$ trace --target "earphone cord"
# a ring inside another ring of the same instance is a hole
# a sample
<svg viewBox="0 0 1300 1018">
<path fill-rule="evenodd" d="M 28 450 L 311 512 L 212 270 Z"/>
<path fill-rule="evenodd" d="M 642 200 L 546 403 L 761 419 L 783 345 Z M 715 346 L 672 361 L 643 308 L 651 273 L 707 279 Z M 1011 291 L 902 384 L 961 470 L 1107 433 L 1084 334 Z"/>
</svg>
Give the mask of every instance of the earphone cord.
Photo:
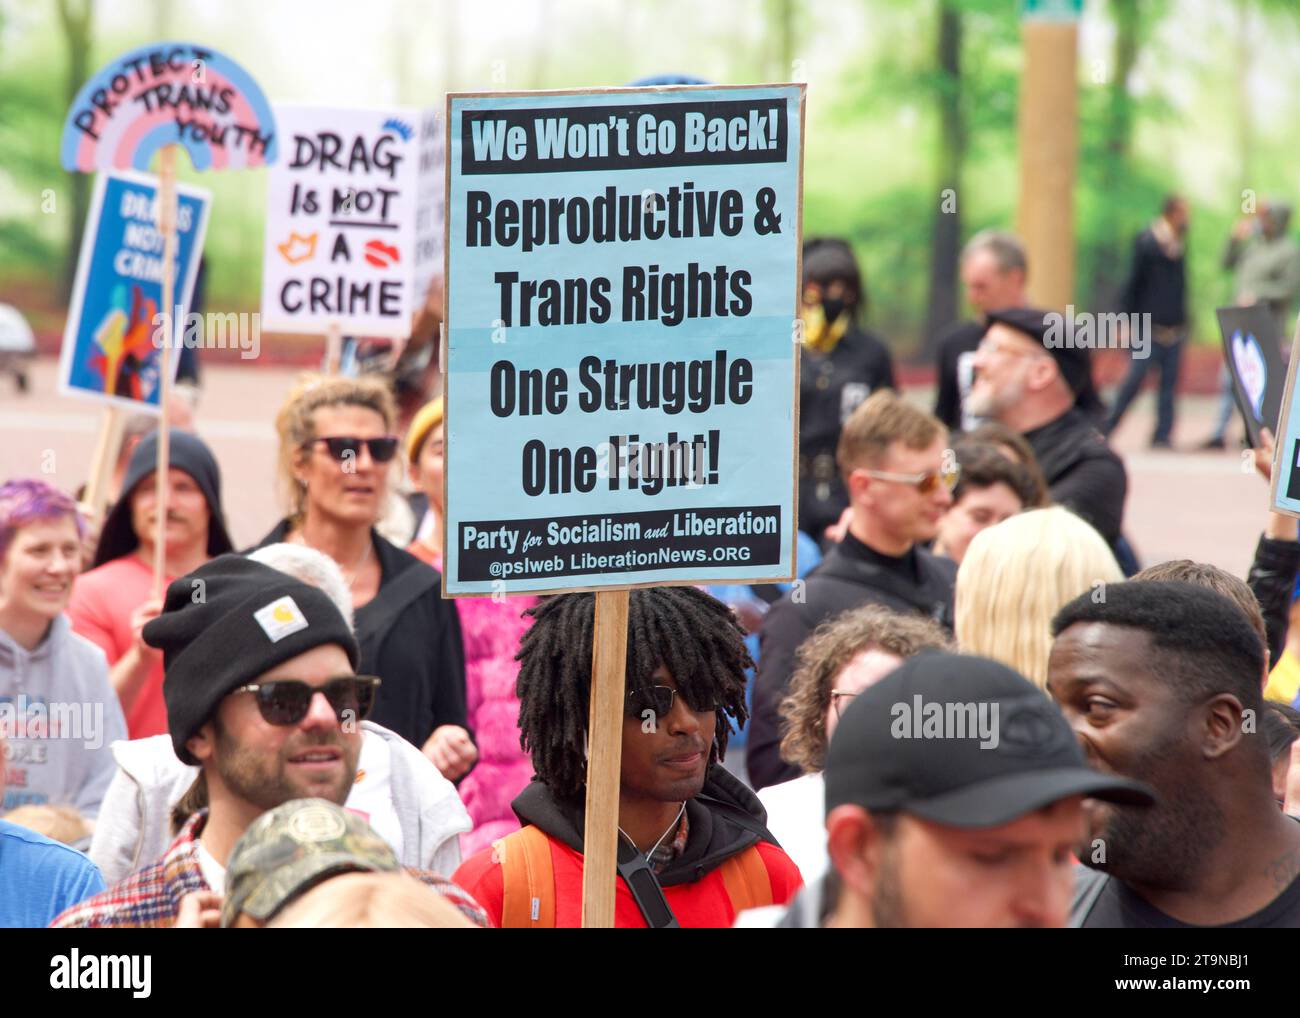
<svg viewBox="0 0 1300 1018">
<path fill-rule="evenodd" d="M 645 857 L 648 862 L 660 846 L 663 840 L 676 829 L 684 813 L 686 803 L 684 800 L 678 813 L 673 821 L 656 842 L 650 851 L 645 853 Z M 635 842 L 619 826 L 618 831 L 635 849 L 636 847 Z"/>
</svg>

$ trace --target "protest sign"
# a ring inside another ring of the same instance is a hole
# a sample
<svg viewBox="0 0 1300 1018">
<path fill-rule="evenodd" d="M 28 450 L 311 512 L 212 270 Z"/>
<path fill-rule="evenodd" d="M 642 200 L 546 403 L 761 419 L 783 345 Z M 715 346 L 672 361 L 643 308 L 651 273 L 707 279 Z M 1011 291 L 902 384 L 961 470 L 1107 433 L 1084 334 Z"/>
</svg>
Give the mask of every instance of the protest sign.
<svg viewBox="0 0 1300 1018">
<path fill-rule="evenodd" d="M 1266 305 L 1258 304 L 1244 307 L 1216 308 L 1226 362 L 1231 377 L 1233 393 L 1244 420 L 1250 445 L 1254 448 L 1260 447 L 1260 430 L 1265 427 L 1275 432 L 1281 407 L 1286 369 L 1282 361 L 1274 317 Z"/>
<path fill-rule="evenodd" d="M 356 109 L 276 105 L 276 116 L 286 155 L 270 172 L 263 269 L 262 318 L 264 328 L 284 332 L 323 334 L 333 328 L 357 334 L 403 338 L 409 335 L 413 315 L 421 306 L 441 254 L 442 127 L 435 112 L 396 108 Z"/>
<path fill-rule="evenodd" d="M 762 582 L 792 578 L 794 562 L 798 265 L 801 215 L 802 85 L 452 95 L 448 102 L 447 442 L 444 591 L 449 595 L 612 588 L 671 583 Z"/>
<path fill-rule="evenodd" d="M 236 169 L 275 162 L 277 150 L 276 126 L 267 101 L 251 76 L 231 59 L 207 47 L 185 42 L 166 42 L 137 48 L 112 60 L 81 87 L 68 113 L 61 142 L 61 161 L 65 169 L 84 172 L 110 168 L 148 170 L 152 157 L 167 145 L 178 144 L 186 149 L 196 169 Z"/>
<path fill-rule="evenodd" d="M 1300 518 L 1300 410 L 1295 404 L 1297 398 L 1296 385 L 1297 355 L 1300 351 L 1300 327 L 1294 338 L 1287 370 L 1286 383 L 1281 402 L 1281 410 L 1276 425 L 1270 487 L 1272 511 Z"/>
<path fill-rule="evenodd" d="M 788 579 L 794 572 L 797 361 L 803 85 L 771 85 L 449 95 L 447 120 L 446 435 L 443 593 L 459 595 L 595 589 L 583 853 L 583 927 L 613 927 L 629 586 Z"/>
<path fill-rule="evenodd" d="M 93 398 L 138 411 L 158 412 L 161 389 L 162 305 L 162 237 L 156 226 L 157 179 L 133 173 L 98 174 L 86 223 L 61 353 L 58 391 L 62 394 Z M 173 323 L 174 345 L 180 345 L 198 269 L 211 202 L 209 191 L 182 185 L 178 190 L 176 277 L 180 283 L 175 304 L 182 310 Z"/>
<path fill-rule="evenodd" d="M 176 174 L 176 150 L 185 148 L 196 170 L 238 169 L 274 163 L 278 153 L 275 123 L 270 107 L 254 79 L 236 62 L 209 48 L 182 41 L 144 45 L 112 60 L 80 88 L 65 118 L 60 154 L 63 166 L 70 171 L 92 172 L 96 169 L 148 169 L 154 154 L 159 156 L 156 222 L 161 239 L 161 325 L 163 336 L 173 336 L 174 292 L 178 213 Z M 168 407 L 172 374 L 171 342 L 163 342 L 160 361 L 159 430 L 156 477 L 157 501 L 153 597 L 162 597 L 169 452 Z M 88 489 L 102 493 L 114 451 L 108 441 L 98 444 Z M 116 409 L 106 406 L 100 432 L 106 436 L 117 433 Z"/>
</svg>

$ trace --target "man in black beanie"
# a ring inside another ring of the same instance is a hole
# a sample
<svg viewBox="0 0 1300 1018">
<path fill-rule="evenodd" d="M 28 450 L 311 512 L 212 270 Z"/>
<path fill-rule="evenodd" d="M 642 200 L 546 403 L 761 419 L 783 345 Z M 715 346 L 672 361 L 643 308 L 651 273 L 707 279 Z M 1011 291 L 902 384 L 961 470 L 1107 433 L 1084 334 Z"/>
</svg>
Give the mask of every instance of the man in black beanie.
<svg viewBox="0 0 1300 1018">
<path fill-rule="evenodd" d="M 130 738 L 137 739 L 167 732 L 167 720 L 162 691 L 163 673 L 161 657 L 141 637 L 142 628 L 163 606 L 152 597 L 153 567 L 156 527 L 156 472 L 158 432 L 142 438 L 131 457 L 120 496 L 105 518 L 92 569 L 77 580 L 68 611 L 73 630 L 102 648 L 109 662 L 111 682 L 122 704 Z M 164 576 L 168 582 L 197 568 L 211 558 L 233 550 L 221 509 L 219 468 L 209 448 L 195 435 L 172 428 L 169 433 L 169 468 Z"/>
<path fill-rule="evenodd" d="M 235 555 L 223 555 L 169 585 L 162 613 L 145 626 L 144 638 L 162 653 L 166 677 L 163 689 L 171 738 L 179 759 L 201 768 L 209 809 L 195 812 L 161 860 L 61 915 L 55 925 L 75 927 L 171 927 L 175 922 L 183 895 L 194 891 L 222 894 L 227 856 L 250 822 L 265 811 L 293 799 L 319 797 L 342 805 L 355 778 L 361 736 L 359 723 L 373 703 L 379 679 L 354 674 L 359 651 L 346 621 L 326 594 L 275 569 Z"/>
<path fill-rule="evenodd" d="M 1128 479 L 1122 460 L 1111 450 L 1090 419 L 1076 405 L 1076 398 L 1091 385 L 1090 351 L 1074 343 L 1061 314 L 1033 308 L 1016 308 L 988 312 L 989 327 L 977 350 L 974 365 L 976 377 L 967 405 L 974 416 L 992 418 L 1022 434 L 1031 446 L 1048 483 L 1052 501 L 1069 508 L 1094 527 L 1114 550 L 1120 538 Z"/>
</svg>

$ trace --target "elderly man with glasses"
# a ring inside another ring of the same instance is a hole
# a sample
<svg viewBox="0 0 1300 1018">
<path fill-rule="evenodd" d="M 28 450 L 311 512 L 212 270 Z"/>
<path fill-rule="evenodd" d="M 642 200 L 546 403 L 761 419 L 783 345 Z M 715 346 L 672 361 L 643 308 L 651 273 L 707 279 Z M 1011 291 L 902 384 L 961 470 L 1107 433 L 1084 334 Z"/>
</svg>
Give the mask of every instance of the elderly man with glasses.
<svg viewBox="0 0 1300 1018">
<path fill-rule="evenodd" d="M 1074 341 L 1062 315 L 1029 307 L 990 312 L 990 325 L 975 355 L 975 381 L 967 404 L 977 416 L 991 418 L 1023 435 L 1030 445 L 1048 483 L 1051 500 L 1070 509 L 1094 527 L 1112 547 L 1128 575 L 1134 571 L 1131 552 L 1119 548 L 1127 481 L 1125 467 L 1087 416 L 1076 407 L 1076 398 L 1091 382 L 1089 349 Z"/>
<path fill-rule="evenodd" d="M 932 555 L 922 544 L 935 538 L 941 518 L 952 503 L 952 490 L 958 479 L 957 459 L 948 447 L 948 433 L 939 420 L 889 390 L 873 394 L 848 418 L 840 438 L 836 459 L 850 498 L 849 518 L 843 540 L 832 549 L 820 566 L 772 607 L 763 623 L 747 757 L 748 776 L 756 789 L 798 777 L 801 769 L 780 757 L 779 705 L 788 693 L 798 647 L 824 620 L 865 604 L 878 604 L 902 613 L 925 616 L 951 629 L 955 562 Z"/>
</svg>

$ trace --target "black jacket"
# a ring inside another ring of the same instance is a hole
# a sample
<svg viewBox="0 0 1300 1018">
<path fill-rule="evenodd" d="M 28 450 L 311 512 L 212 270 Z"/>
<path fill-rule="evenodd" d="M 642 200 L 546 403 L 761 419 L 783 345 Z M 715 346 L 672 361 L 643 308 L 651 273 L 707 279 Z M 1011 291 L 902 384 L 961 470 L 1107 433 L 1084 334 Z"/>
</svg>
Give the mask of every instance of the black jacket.
<svg viewBox="0 0 1300 1018">
<path fill-rule="evenodd" d="M 870 562 L 852 554 L 852 544 L 835 546 L 806 579 L 805 585 L 784 595 L 766 614 L 760 633 L 760 652 L 746 752 L 746 763 L 751 784 L 758 789 L 800 776 L 800 768 L 781 760 L 779 746 L 782 736 L 778 706 L 787 694 L 799 645 L 823 622 L 844 611 L 866 604 L 878 604 L 900 612 L 925 614 L 951 629 L 956 562 L 933 555 L 922 547 L 913 548 L 919 581 L 908 587 Z M 802 594 L 802 604 L 794 601 L 795 594 Z"/>
<path fill-rule="evenodd" d="M 1109 446 L 1088 418 L 1076 407 L 1055 420 L 1024 434 L 1045 476 L 1052 501 L 1068 508 L 1092 525 L 1113 549 L 1120 535 L 1127 488 L 1127 476 L 1122 460 Z"/>
<path fill-rule="evenodd" d="M 778 844 L 766 827 L 766 812 L 755 794 L 720 765 L 709 767 L 702 791 L 685 804 L 689 834 L 684 853 L 668 865 L 658 879 L 661 886 L 693 883 L 759 841 Z M 585 804 L 568 802 L 556 797 L 547 785 L 535 779 L 512 801 L 512 809 L 522 824 L 531 824 L 572 849 L 582 853 L 585 821 Z"/>
<path fill-rule="evenodd" d="M 1172 259 L 1159 244 L 1152 230 L 1148 228 L 1139 235 L 1135 242 L 1131 269 L 1119 296 L 1119 307 L 1124 313 L 1150 314 L 1153 325 L 1174 327 L 1186 324 L 1185 273 L 1185 258 L 1183 254 Z"/>
<path fill-rule="evenodd" d="M 368 719 L 396 732 L 420 748 L 436 728 L 447 723 L 467 727 L 464 656 L 458 615 L 454 602 L 441 599 L 440 573 L 372 531 L 373 547 L 381 569 L 379 594 L 355 613 L 356 633 L 361 653 L 359 673 L 376 675 L 383 681 Z M 289 521 L 283 521 L 260 543 L 259 547 L 285 540 Z"/>
<path fill-rule="evenodd" d="M 1280 658 L 1287 636 L 1289 613 L 1297 573 L 1300 569 L 1300 541 L 1275 539 L 1261 536 L 1247 578 L 1247 583 L 1258 600 L 1266 626 L 1268 641 L 1268 660 L 1270 671 Z"/>
<path fill-rule="evenodd" d="M 834 459 L 843 422 L 866 398 L 879 389 L 894 387 L 893 367 L 889 352 L 883 341 L 870 332 L 851 327 L 828 355 L 821 355 L 802 347 L 800 369 L 799 477 L 799 524 L 801 529 L 820 542 L 825 528 L 838 520 L 849 501 Z"/>
</svg>

